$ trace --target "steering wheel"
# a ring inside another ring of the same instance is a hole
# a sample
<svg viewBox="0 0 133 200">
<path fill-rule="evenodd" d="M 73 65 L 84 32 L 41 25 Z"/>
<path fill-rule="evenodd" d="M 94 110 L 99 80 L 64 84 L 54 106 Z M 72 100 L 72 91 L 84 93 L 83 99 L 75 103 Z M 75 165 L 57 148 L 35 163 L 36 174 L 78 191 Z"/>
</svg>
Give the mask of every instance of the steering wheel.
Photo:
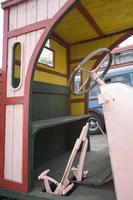
<svg viewBox="0 0 133 200">
<path fill-rule="evenodd" d="M 98 78 L 102 79 L 105 75 L 109 69 L 111 65 L 112 61 L 112 54 L 110 50 L 106 48 L 102 48 L 98 49 L 93 52 L 83 59 L 79 65 L 74 69 L 68 81 L 68 85 L 70 88 L 71 93 L 74 95 L 82 95 L 86 93 L 97 85 L 97 80 Z M 102 53 L 104 52 L 108 54 L 109 56 L 109 58 L 107 66 L 106 65 L 105 69 L 99 77 L 96 74 L 97 70 L 99 69 L 100 65 L 98 65 L 98 67 L 96 69 L 89 71 L 86 69 L 84 67 L 87 62 L 94 57 L 99 53 L 103 52 Z M 89 74 L 88 78 L 85 80 L 83 84 L 82 84 L 77 92 L 74 91 L 74 87 L 71 87 L 71 83 L 73 82 L 75 75 L 79 72 L 80 72 L 83 71 Z M 89 88 L 88 84 L 87 84 L 90 78 L 94 80 L 94 82 Z"/>
</svg>

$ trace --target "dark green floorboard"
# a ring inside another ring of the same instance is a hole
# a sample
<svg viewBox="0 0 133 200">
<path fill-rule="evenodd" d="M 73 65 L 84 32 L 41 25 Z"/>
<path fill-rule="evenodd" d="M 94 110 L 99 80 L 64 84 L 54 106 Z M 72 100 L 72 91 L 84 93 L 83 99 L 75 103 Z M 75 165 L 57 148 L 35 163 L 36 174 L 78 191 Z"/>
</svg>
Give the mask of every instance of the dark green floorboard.
<svg viewBox="0 0 133 200">
<path fill-rule="evenodd" d="M 69 199 L 84 200 L 116 200 L 116 199 L 113 182 L 112 178 L 111 165 L 108 150 L 107 148 L 97 152 L 90 152 L 90 150 L 87 154 L 85 165 L 85 169 L 88 169 L 88 178 L 83 181 L 84 182 L 82 183 L 86 185 L 78 184 L 75 184 L 76 187 L 69 197 L 64 197 Z M 49 176 L 53 177 L 54 178 L 58 181 L 60 181 L 62 177 L 66 165 L 70 155 L 70 152 L 69 152 L 54 159 L 49 161 L 42 167 L 41 172 L 44 170 L 49 168 L 50 170 Z M 41 188 L 43 188 L 43 184 L 36 179 L 38 178 L 35 179 L 34 192 L 40 190 L 41 193 Z M 92 185 L 99 184 L 103 183 L 107 177 L 108 182 L 101 186 L 98 186 L 92 187 Z M 78 160 L 78 156 L 77 155 L 74 165 L 76 164 Z M 70 174 L 70 178 L 74 177 L 72 176 L 74 175 Z"/>
<path fill-rule="evenodd" d="M 9 196 L 16 199 L 32 200 L 36 199 L 37 200 L 41 200 L 41 199 L 45 200 L 49 199 L 50 200 L 64 200 L 62 199 L 71 200 L 116 200 L 115 192 L 113 182 L 111 179 L 112 178 L 111 171 L 110 161 L 108 151 L 107 149 L 106 149 L 99 152 L 89 152 L 88 151 L 85 165 L 85 169 L 87 168 L 89 171 L 88 176 L 89 177 L 82 182 L 86 185 L 79 184 L 75 184 L 75 187 L 73 192 L 68 196 L 62 197 L 64 196 L 50 195 L 43 192 L 42 193 L 43 186 L 42 182 L 37 180 L 37 177 L 35 177 L 34 187 L 32 191 L 26 195 L 21 193 L 14 193 L 10 191 L 4 190 L 0 190 L 0 196 Z M 67 153 L 47 162 L 38 172 L 38 174 L 44 170 L 48 168 L 51 170 L 49 174 L 50 176 L 55 178 L 58 181 L 60 181 L 64 171 L 66 165 L 70 155 L 70 152 Z M 109 182 L 101 186 L 90 187 L 91 184 L 94 183 L 102 182 L 107 178 L 108 178 Z M 78 157 L 77 156 L 75 163 L 75 165 L 78 159 Z M 72 178 L 72 173 L 71 176 Z"/>
</svg>

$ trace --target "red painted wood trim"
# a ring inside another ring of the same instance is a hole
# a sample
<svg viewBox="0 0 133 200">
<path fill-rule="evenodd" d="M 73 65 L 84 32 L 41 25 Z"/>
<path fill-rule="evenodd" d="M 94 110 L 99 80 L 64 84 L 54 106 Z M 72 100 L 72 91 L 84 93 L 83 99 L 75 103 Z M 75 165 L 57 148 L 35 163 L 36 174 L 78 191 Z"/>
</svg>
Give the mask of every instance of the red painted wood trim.
<svg viewBox="0 0 133 200">
<path fill-rule="evenodd" d="M 28 161 L 27 163 L 28 157 L 28 141 L 29 123 L 29 105 L 30 89 L 32 77 L 32 74 L 34 70 L 36 60 L 40 50 L 42 46 L 46 41 L 50 35 L 50 34 L 54 28 L 59 22 L 64 15 L 72 9 L 77 2 L 76 0 L 68 0 L 64 5 L 56 14 L 48 24 L 47 28 L 44 30 L 38 42 L 30 59 L 29 66 L 28 64 L 28 69 L 25 82 L 25 88 L 24 107 L 24 115 L 23 134 L 23 151 L 24 149 L 23 156 L 23 183 L 24 181 L 23 191 L 26 192 L 28 191 Z"/>
<path fill-rule="evenodd" d="M 131 30 L 127 32 L 127 33 L 122 36 L 115 42 L 109 47 L 107 47 L 111 50 L 115 48 L 116 46 L 129 37 L 133 34 L 133 29 L 131 29 Z M 93 68 L 94 69 L 97 67 L 104 58 L 106 55 L 106 53 L 103 53 L 97 60 L 94 65 Z"/>
<path fill-rule="evenodd" d="M 87 99 L 85 98 L 81 98 L 83 99 L 71 99 L 71 103 L 83 103 L 87 101 Z"/>
<path fill-rule="evenodd" d="M 122 36 L 108 48 L 111 50 L 112 50 L 118 45 L 126 39 L 131 36 L 132 36 L 133 33 L 133 29 L 130 30 Z"/>
<path fill-rule="evenodd" d="M 99 99 L 95 97 L 96 98 L 89 98 L 89 101 L 94 101 Z"/>
<path fill-rule="evenodd" d="M 79 12 L 83 15 L 86 20 L 87 18 L 87 21 L 91 24 L 93 28 L 99 36 L 104 36 L 104 34 L 100 28 L 97 24 L 96 22 L 89 12 L 83 5 L 84 4 L 79 3 L 76 7 Z"/>
<path fill-rule="evenodd" d="M 119 47 L 118 47 L 112 50 L 112 53 L 116 53 L 128 50 L 133 49 L 133 45 L 127 45 L 129 46 Z"/>
<path fill-rule="evenodd" d="M 89 98 L 89 94 L 87 92 L 85 95 L 85 114 L 88 114 L 88 106 L 89 108 L 88 104 Z M 85 87 L 85 89 L 89 88 L 91 81 L 91 80 L 90 78 Z"/>
<path fill-rule="evenodd" d="M 8 51 L 8 42 L 7 35 L 9 24 L 9 14 L 8 10 L 5 10 L 4 13 L 4 21 L 3 26 L 4 24 L 3 33 L 3 48 L 2 65 L 2 80 L 1 97 L 1 102 L 5 102 L 2 100 L 4 100 L 6 93 L 6 83 L 7 69 Z M 1 129 L 0 138 L 0 187 L 4 186 L 3 185 L 4 175 L 4 161 L 5 143 L 5 104 L 1 104 L 0 107 L 0 131 Z"/>
<path fill-rule="evenodd" d="M 67 75 L 59 72 L 55 71 L 45 68 L 38 66 L 36 66 L 35 70 L 48 73 L 51 74 L 52 74 L 66 78 L 67 78 Z"/>
<path fill-rule="evenodd" d="M 98 98 L 93 99 L 89 99 L 87 94 L 85 97 L 86 98 L 78 99 L 71 99 L 71 104 L 80 103 L 85 103 L 85 111 L 84 109 L 85 114 L 88 114 L 89 110 L 88 102 L 91 101 L 98 100 Z"/>
<path fill-rule="evenodd" d="M 60 35 L 54 32 L 53 34 L 52 32 L 51 39 L 53 39 L 54 40 L 61 45 L 65 47 L 65 48 L 69 46 L 69 42 L 68 44 L 61 36 L 58 36 Z"/>
<path fill-rule="evenodd" d="M 112 65 L 110 69 L 113 69 L 120 68 L 132 65 L 133 67 L 133 61 L 131 62 L 127 62 L 122 64 L 118 64 Z M 104 69 L 105 68 L 101 68 L 97 71 L 103 71 Z"/>
<path fill-rule="evenodd" d="M 22 3 L 28 0 L 6 0 L 5 2 L 1 3 L 3 9 L 8 8 L 17 4 Z"/>
<path fill-rule="evenodd" d="M 5 104 L 8 105 L 21 104 L 25 103 L 24 102 L 24 97 L 20 97 L 22 96 L 18 97 L 9 97 L 5 98 Z"/>
<path fill-rule="evenodd" d="M 17 182 L 6 180 L 4 180 L 3 187 L 5 188 L 9 188 L 17 192 L 21 192 L 22 190 L 22 184 L 21 184 Z"/>
<path fill-rule="evenodd" d="M 46 28 L 46 27 L 49 23 L 50 19 L 45 19 L 47 20 L 43 20 L 39 22 L 24 26 L 24 27 L 13 30 L 8 32 L 8 38 L 14 37 L 17 36 L 28 33 L 38 30 L 45 28 Z"/>
<path fill-rule="evenodd" d="M 60 72 L 54 71 L 50 69 L 46 68 L 43 68 L 48 66 L 46 65 L 41 63 L 37 63 L 35 70 L 48 73 L 51 74 L 55 74 L 55 75 L 67 78 L 67 75 Z M 18 65 L 20 65 L 20 61 L 19 60 L 15 60 L 15 64 Z M 54 68 L 52 67 L 51 67 L 52 69 Z M 48 67 L 50 68 L 49 65 Z M 42 66 L 39 66 L 40 65 Z"/>
<path fill-rule="evenodd" d="M 75 59 L 70 61 L 70 64 L 79 63 L 86 57 L 81 57 L 83 58 Z"/>
<path fill-rule="evenodd" d="M 68 46 L 66 50 L 67 54 L 67 82 L 69 80 L 70 74 L 70 47 Z"/>
<path fill-rule="evenodd" d="M 66 50 L 67 56 L 67 82 L 69 80 L 70 74 L 70 47 L 68 46 Z M 68 115 L 71 115 L 71 105 L 70 98 L 70 94 L 69 92 L 68 101 Z"/>
<path fill-rule="evenodd" d="M 128 32 L 133 31 L 133 28 L 128 28 L 130 29 L 123 30 L 108 34 L 109 35 L 105 35 L 101 37 L 96 37 L 91 39 L 79 41 L 77 42 L 71 43 L 70 46 L 77 45 L 90 42 L 97 41 L 98 40 L 107 38 L 113 36 L 124 33 L 126 34 Z"/>
<path fill-rule="evenodd" d="M 21 65 L 21 61 L 19 60 L 15 60 L 15 65 L 19 65 L 20 66 Z"/>
<path fill-rule="evenodd" d="M 24 107 L 23 111 L 24 115 L 23 128 L 23 156 L 22 161 L 23 165 L 22 167 L 23 173 L 22 171 L 23 175 L 23 192 L 28 192 L 29 190 L 28 181 L 29 181 L 28 177 L 29 178 L 28 159 L 28 142 L 29 136 L 28 138 L 29 128 L 29 97 L 28 99 L 29 95 L 26 91 L 25 93 L 24 102 Z M 27 111 L 27 115 L 26 113 Z"/>
</svg>

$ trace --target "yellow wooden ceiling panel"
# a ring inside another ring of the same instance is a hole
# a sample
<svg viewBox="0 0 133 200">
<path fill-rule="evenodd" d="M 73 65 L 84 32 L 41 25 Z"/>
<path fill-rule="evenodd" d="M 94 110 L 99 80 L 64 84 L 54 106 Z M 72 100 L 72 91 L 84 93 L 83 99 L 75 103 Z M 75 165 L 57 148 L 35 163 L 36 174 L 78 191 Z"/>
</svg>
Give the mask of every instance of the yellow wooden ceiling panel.
<svg viewBox="0 0 133 200">
<path fill-rule="evenodd" d="M 93 38 L 98 36 L 97 34 L 89 23 L 82 15 L 77 9 L 74 9 L 64 18 L 63 19 L 56 28 L 55 31 L 57 33 L 64 39 L 68 42 L 71 43 L 71 42 L 75 42 L 87 39 Z"/>
<path fill-rule="evenodd" d="M 123 30 L 133 27 L 133 0 L 92 0 L 82 0 L 81 2 L 87 9 L 95 20 L 99 26 L 103 31 L 106 34 Z"/>
<path fill-rule="evenodd" d="M 119 34 L 117 35 L 116 35 L 106 38 L 90 42 L 87 43 L 83 43 L 76 45 L 71 46 L 70 52 L 71 58 L 71 60 L 79 59 L 85 57 L 90 53 L 99 48 L 108 48 L 121 37 L 123 36 L 123 34 Z"/>
</svg>

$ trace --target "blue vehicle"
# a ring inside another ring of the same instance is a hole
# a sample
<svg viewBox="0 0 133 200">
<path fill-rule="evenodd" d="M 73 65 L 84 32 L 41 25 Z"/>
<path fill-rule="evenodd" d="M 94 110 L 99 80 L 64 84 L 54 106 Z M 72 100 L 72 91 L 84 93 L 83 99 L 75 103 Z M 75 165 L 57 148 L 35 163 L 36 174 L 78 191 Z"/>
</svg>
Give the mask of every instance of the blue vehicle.
<svg viewBox="0 0 133 200">
<path fill-rule="evenodd" d="M 130 50 L 127 46 L 127 50 L 124 48 L 119 48 L 116 50 L 114 50 L 114 57 L 111 69 L 109 70 L 104 79 L 106 83 L 110 83 L 119 82 L 132 86 L 133 86 L 133 46 Z M 105 130 L 104 120 L 103 113 L 101 105 L 99 105 L 98 100 L 98 94 L 100 93 L 99 86 L 94 87 L 89 93 L 89 113 L 91 114 L 90 121 L 90 134 L 99 134 L 101 131 L 99 127 L 100 126 L 102 130 L 106 131 Z M 101 69 L 98 73 L 100 74 L 106 63 L 106 58 L 101 67 Z"/>
</svg>

